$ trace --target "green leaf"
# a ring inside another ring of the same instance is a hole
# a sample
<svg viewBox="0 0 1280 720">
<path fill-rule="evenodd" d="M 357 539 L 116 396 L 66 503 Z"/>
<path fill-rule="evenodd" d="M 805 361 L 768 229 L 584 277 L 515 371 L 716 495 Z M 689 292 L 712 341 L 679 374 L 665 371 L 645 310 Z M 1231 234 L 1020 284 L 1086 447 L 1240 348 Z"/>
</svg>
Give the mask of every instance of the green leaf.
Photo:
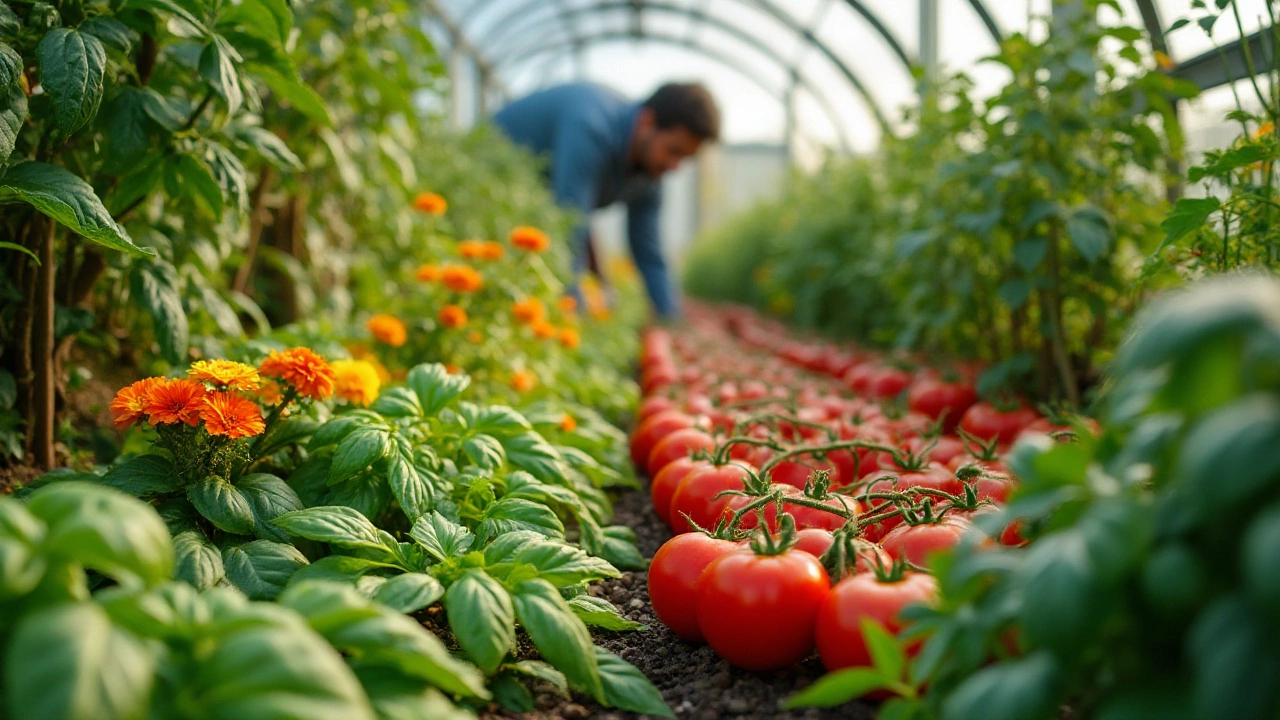
<svg viewBox="0 0 1280 720">
<path fill-rule="evenodd" d="M 288 42 L 289 35 L 294 23 L 293 13 L 287 0 L 245 0 L 237 5 L 226 8 L 219 18 L 219 25 L 237 26 L 243 27 L 246 31 L 282 47 Z"/>
<path fill-rule="evenodd" d="M 5 667 L 7 707 L 22 717 L 74 720 L 134 720 L 146 717 L 155 678 L 156 659 L 149 647 L 129 633 L 114 627 L 107 613 L 96 603 L 73 603 L 40 609 L 20 619 L 8 644 Z"/>
<path fill-rule="evenodd" d="M 236 64 L 243 59 L 232 45 L 221 35 L 215 34 L 201 52 L 198 63 L 199 73 L 228 105 L 228 115 L 234 115 L 244 100 Z"/>
<path fill-rule="evenodd" d="M 1237 147 L 1228 149 L 1211 157 L 1211 161 L 1203 165 L 1190 168 L 1188 172 L 1188 182 L 1196 183 L 1207 177 L 1221 178 L 1239 169 L 1260 163 L 1272 155 L 1272 149 L 1262 145 L 1252 144 L 1247 144 Z"/>
<path fill-rule="evenodd" d="M 2 498 L 0 502 L 0 599 L 8 600 L 27 594 L 36 588 L 47 570 L 47 560 L 38 547 L 45 535 L 45 526 L 19 502 L 11 498 Z"/>
<path fill-rule="evenodd" d="M 411 369 L 407 376 L 407 385 L 417 395 L 425 416 L 434 416 L 447 405 L 463 393 L 470 383 L 470 377 L 466 375 L 450 375 L 441 363 L 419 364 Z"/>
<path fill-rule="evenodd" d="M 261 456 L 268 456 L 280 450 L 296 445 L 301 445 L 303 440 L 312 436 L 319 426 L 316 422 L 303 417 L 294 417 L 277 421 L 268 434 L 260 440 L 260 444 L 256 449 L 256 453 Z"/>
<path fill-rule="evenodd" d="M 96 570 L 125 584 L 136 582 L 150 586 L 172 577 L 174 554 L 167 527 L 153 508 L 141 501 L 114 489 L 95 484 L 70 481 L 50 485 L 36 490 L 29 498 L 27 508 L 32 514 L 47 523 L 48 531 L 42 548 L 51 555 Z"/>
<path fill-rule="evenodd" d="M 438 562 L 442 562 L 448 558 L 465 554 L 471 547 L 475 538 L 467 528 L 449 520 L 435 510 L 418 518 L 410 532 L 410 536 Z"/>
<path fill-rule="evenodd" d="M 180 532 L 173 536 L 173 544 L 175 552 L 175 578 L 188 583 L 202 591 L 215 587 L 226 575 L 221 552 L 207 538 L 199 528 Z"/>
<path fill-rule="evenodd" d="M 552 538 L 564 539 L 564 527 L 553 511 L 545 505 L 521 499 L 503 498 L 486 507 L 482 520 L 476 530 L 476 536 L 482 544 L 492 537 L 519 530 L 529 530 Z"/>
<path fill-rule="evenodd" d="M 675 716 L 663 700 L 661 694 L 645 675 L 632 665 L 616 655 L 600 647 L 593 648 L 604 693 L 604 703 L 610 706 L 644 715 L 673 718 Z"/>
<path fill-rule="evenodd" d="M 316 92 L 302 82 L 296 75 L 286 74 L 275 68 L 259 63 L 248 63 L 247 70 L 262 80 L 278 98 L 324 128 L 332 124 L 323 100 Z"/>
<path fill-rule="evenodd" d="M 325 423 L 315 432 L 307 446 L 307 450 L 311 451 L 338 443 L 349 434 L 360 427 L 368 427 L 372 421 L 376 421 L 377 415 L 364 411 L 355 411 L 344 414 Z"/>
<path fill-rule="evenodd" d="M 634 538 L 616 537 L 616 527 L 611 527 L 605 530 L 604 544 L 599 555 L 614 566 L 623 569 L 642 570 L 648 566 L 648 562 L 636 546 Z"/>
<path fill-rule="evenodd" d="M 402 613 L 409 614 L 428 607 L 443 597 L 445 591 L 443 585 L 432 576 L 422 573 L 406 573 L 389 578 L 374 594 L 372 599 Z"/>
<path fill-rule="evenodd" d="M 155 11 L 162 11 L 170 14 L 174 23 L 170 28 L 181 37 L 203 37 L 208 35 L 207 25 L 176 0 L 124 0 L 121 6 L 147 9 Z"/>
<path fill-rule="evenodd" d="M 469 425 L 473 432 L 491 435 L 502 440 L 509 439 L 532 432 L 532 426 L 526 418 L 511 407 L 499 405 L 475 406 L 464 402 L 464 407 L 468 410 L 475 408 L 473 412 L 463 413 L 468 416 Z"/>
<path fill-rule="evenodd" d="M 1196 511 L 1202 519 L 1255 506 L 1258 500 L 1270 497 L 1275 478 L 1280 469 L 1280 456 L 1276 451 L 1280 438 L 1280 403 L 1270 396 L 1251 395 L 1207 414 L 1192 427 L 1180 448 L 1176 476 L 1198 500 Z"/>
<path fill-rule="evenodd" d="M 217 476 L 210 475 L 192 484 L 187 491 L 187 496 L 198 511 L 216 527 L 226 532 L 238 535 L 254 535 L 256 526 L 253 511 L 249 501 L 236 487 Z"/>
<path fill-rule="evenodd" d="M 130 51 L 136 35 L 128 26 L 116 19 L 104 16 L 99 16 L 84 21 L 75 29 L 79 31 L 95 37 L 104 43 L 114 46 L 124 54 Z"/>
<path fill-rule="evenodd" d="M 586 624 L 612 631 L 627 631 L 648 629 L 645 625 L 629 620 L 622 616 L 614 605 L 606 600 L 585 594 L 580 594 L 568 600 L 568 604 L 574 614 Z"/>
<path fill-rule="evenodd" d="M 1111 230 L 1105 217 L 1094 208 L 1081 208 L 1072 214 L 1066 221 L 1066 230 L 1075 248 L 1090 262 L 1094 262 L 1106 252 L 1111 243 Z"/>
<path fill-rule="evenodd" d="M 503 670 L 535 679 L 540 680 L 552 685 L 565 698 L 570 697 L 568 683 L 563 673 L 556 669 L 548 663 L 536 660 L 523 660 L 504 665 Z"/>
<path fill-rule="evenodd" d="M 487 470 L 496 470 L 502 467 L 506 460 L 505 451 L 500 441 L 495 437 L 484 434 L 479 434 L 467 438 L 462 445 L 463 451 L 475 466 Z"/>
<path fill-rule="evenodd" d="M 382 392 L 370 407 L 371 410 L 385 417 L 422 417 L 423 409 L 417 394 L 412 390 L 406 387 L 394 387 Z"/>
<path fill-rule="evenodd" d="M 155 455 L 141 455 L 121 464 L 112 467 L 102 477 L 102 484 L 112 487 L 134 496 L 143 498 L 176 491 L 180 486 L 180 481 L 172 464 L 165 456 Z"/>
<path fill-rule="evenodd" d="M 274 600 L 285 587 L 294 573 L 308 564 L 307 559 L 292 545 L 263 540 L 257 540 L 238 546 L 227 548 L 223 551 L 223 561 L 227 579 L 253 600 Z"/>
<path fill-rule="evenodd" d="M 871 657 L 874 667 L 878 669 L 883 677 L 891 681 L 896 681 L 903 678 L 906 665 L 906 655 L 895 637 L 877 622 L 864 616 L 861 621 L 862 633 Z"/>
<path fill-rule="evenodd" d="M 807 707 L 835 707 L 864 696 L 869 692 L 887 687 L 893 680 L 887 679 L 877 668 L 863 667 L 851 667 L 835 671 L 824 675 L 807 688 L 788 699 L 783 706 L 788 709 Z"/>
<path fill-rule="evenodd" d="M 29 249 L 24 246 L 9 242 L 0 241 L 0 249 L 5 249 L 20 252 L 30 257 L 36 266 L 40 266 L 39 258 Z"/>
<path fill-rule="evenodd" d="M 1048 239 L 1044 237 L 1037 237 L 1024 240 L 1016 244 L 1013 249 L 1014 258 L 1019 267 L 1029 272 L 1034 270 L 1043 260 L 1047 254 L 1048 244 Z"/>
<path fill-rule="evenodd" d="M 173 198 L 190 198 L 213 215 L 215 220 L 222 220 L 225 201 L 223 190 L 214 176 L 211 168 L 201 159 L 189 153 L 184 153 L 168 159 L 164 165 L 164 181 L 166 193 Z"/>
<path fill-rule="evenodd" d="M 153 330 L 163 356 L 168 363 L 175 365 L 182 364 L 187 354 L 189 335 L 188 319 L 183 308 L 178 274 L 175 268 L 166 261 L 158 260 L 152 263 L 136 263 L 130 273 L 131 289 L 134 300 L 152 316 Z"/>
<path fill-rule="evenodd" d="M 1034 287 L 1033 281 L 1026 278 L 1013 278 L 1002 282 L 997 288 L 997 293 L 1006 304 L 1012 309 L 1018 309 L 1027 302 Z"/>
<path fill-rule="evenodd" d="M 1054 716 L 1060 704 L 1055 692 L 1061 673 L 1055 660 L 1048 653 L 1039 652 L 1021 659 L 1000 663 L 983 668 L 967 678 L 946 698 L 943 704 L 943 716 L 949 720 L 1021 720 Z"/>
<path fill-rule="evenodd" d="M 55 27 L 42 38 L 37 48 L 42 86 L 53 102 L 54 120 L 63 137 L 68 137 L 94 119 L 103 95 L 103 78 L 107 60 L 106 52 L 98 38 L 72 29 Z"/>
<path fill-rule="evenodd" d="M 339 555 L 330 555 L 316 561 L 297 571 L 290 580 L 290 586 L 304 581 L 317 580 L 340 582 L 353 585 L 370 572 L 398 567 L 391 564 L 358 557 Z"/>
<path fill-rule="evenodd" d="M 1157 254 L 1199 228 L 1204 226 L 1208 218 L 1221 207 L 1221 203 L 1216 197 L 1182 198 L 1177 201 L 1173 209 L 1161 223 L 1161 228 L 1167 234 L 1156 252 Z"/>
<path fill-rule="evenodd" d="M 392 448 L 390 433 L 381 427 L 362 426 L 354 429 L 340 441 L 334 455 L 328 481 L 331 485 L 347 480 L 385 456 Z"/>
<path fill-rule="evenodd" d="M 536 579 L 522 582 L 514 587 L 512 594 L 516 616 L 544 659 L 563 672 L 573 686 L 601 702 L 605 700 L 601 676 L 590 634 L 585 625 L 573 612 L 555 587 L 544 580 Z"/>
<path fill-rule="evenodd" d="M 207 140 L 203 144 L 202 158 L 208 166 L 226 204 L 234 208 L 242 214 L 248 211 L 248 191 L 246 171 L 240 159 L 224 146 L 218 143 Z"/>
<path fill-rule="evenodd" d="M 507 674 L 501 674 L 494 678 L 491 684 L 494 695 L 494 700 L 505 709 L 515 713 L 523 714 L 534 710 L 536 706 L 532 693 L 515 678 Z"/>
<path fill-rule="evenodd" d="M 471 659 L 487 674 L 495 673 L 505 657 L 516 648 L 515 623 L 516 616 L 511 596 L 501 584 L 480 570 L 468 570 L 446 591 L 444 603 L 450 627 L 458 643 Z"/>
<path fill-rule="evenodd" d="M 0 179 L 0 202 L 24 201 L 89 240 L 108 248 L 141 256 L 156 257 L 154 249 L 137 247 L 126 231 L 113 220 L 90 185 L 63 167 L 37 162 L 25 162 L 10 167 Z"/>
<path fill-rule="evenodd" d="M 377 528 L 360 512 L 346 506 L 322 506 L 287 513 L 275 519 L 274 524 L 292 535 L 329 544 L 336 547 L 357 550 L 372 550 L 389 552 L 382 541 Z"/>
<path fill-rule="evenodd" d="M 252 512 L 255 526 L 253 534 L 260 539 L 289 543 L 290 535 L 276 527 L 272 522 L 285 513 L 304 509 L 304 505 L 293 489 L 281 479 L 273 475 L 265 473 L 254 473 L 240 478 L 234 486 L 248 502 Z"/>
<path fill-rule="evenodd" d="M 939 229 L 934 228 L 910 231 L 899 237 L 895 246 L 895 255 L 899 261 L 908 259 L 935 241 L 940 235 Z"/>
<path fill-rule="evenodd" d="M 20 55 L 6 44 L 0 42 L 0 162 L 5 162 L 13 152 L 18 134 L 28 114 L 28 101 L 19 79 L 23 72 L 23 61 Z M 12 14 L 4 5 L 0 3 L 0 7 Z"/>
<path fill-rule="evenodd" d="M 524 543 L 515 553 L 513 560 L 515 564 L 525 564 L 533 566 L 538 572 L 538 577 L 557 587 L 566 587 L 586 582 L 621 576 L 619 571 L 603 559 L 591 556 L 581 549 L 557 540 L 534 539 Z"/>
<path fill-rule="evenodd" d="M 392 491 L 408 519 L 414 521 L 431 510 L 434 500 L 434 490 L 431 484 L 419 471 L 413 461 L 412 452 L 406 440 L 395 444 L 390 452 L 388 462 L 388 481 Z"/>
<path fill-rule="evenodd" d="M 528 472 L 537 478 L 546 482 L 558 482 L 566 475 L 561 454 L 538 433 L 530 431 L 510 438 L 502 442 L 507 461 L 512 465 Z"/>
<path fill-rule="evenodd" d="M 0 38 L 7 40 L 12 39 L 17 37 L 22 28 L 22 24 L 21 20 L 6 3 L 0 1 Z"/>
<path fill-rule="evenodd" d="M 1043 537 L 1029 549 L 1026 561 L 1018 577 L 1024 600 L 1020 617 L 1023 630 L 1031 642 L 1067 654 L 1088 642 L 1097 628 L 1095 621 L 1098 587 L 1081 532 L 1072 530 Z"/>
</svg>

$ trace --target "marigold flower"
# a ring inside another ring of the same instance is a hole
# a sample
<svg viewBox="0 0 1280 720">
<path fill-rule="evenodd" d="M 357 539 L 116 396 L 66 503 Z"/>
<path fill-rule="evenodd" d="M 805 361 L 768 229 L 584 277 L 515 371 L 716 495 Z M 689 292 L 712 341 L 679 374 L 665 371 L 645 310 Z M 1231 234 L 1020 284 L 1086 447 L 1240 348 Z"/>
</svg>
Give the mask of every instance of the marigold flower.
<svg viewBox="0 0 1280 720">
<path fill-rule="evenodd" d="M 234 392 L 224 391 L 216 391 L 205 395 L 202 400 L 200 411 L 200 419 L 204 420 L 206 432 L 213 436 L 221 436 L 233 439 L 256 436 L 264 432 L 265 424 L 259 406 L 252 401 Z"/>
<path fill-rule="evenodd" d="M 448 363 L 444 366 L 447 373 L 451 375 L 459 374 L 462 372 L 461 368 L 457 365 L 452 363 Z"/>
<path fill-rule="evenodd" d="M 578 301 L 574 296 L 566 295 L 558 299 L 557 306 L 560 311 L 567 314 L 570 313 L 576 313 L 578 306 Z"/>
<path fill-rule="evenodd" d="M 1251 136 L 1253 140 L 1258 140 L 1269 135 L 1272 135 L 1275 131 L 1275 124 L 1269 120 L 1258 127 Z"/>
<path fill-rule="evenodd" d="M 165 381 L 159 377 L 152 377 L 139 380 L 119 390 L 109 407 L 115 426 L 122 430 L 133 424 L 142 420 L 145 415 L 144 408 L 147 396 L 152 388 Z"/>
<path fill-rule="evenodd" d="M 385 384 L 392 381 L 392 374 L 380 360 L 376 354 L 366 346 L 362 344 L 352 344 L 346 348 L 350 352 L 353 359 L 366 361 L 376 369 L 381 383 Z"/>
<path fill-rule="evenodd" d="M 484 337 L 480 331 L 476 330 L 471 330 L 467 335 L 467 339 L 470 343 L 475 344 L 479 344 L 483 341 Z"/>
<path fill-rule="evenodd" d="M 545 320 L 539 320 L 531 323 L 531 328 L 536 336 L 543 339 L 549 339 L 555 337 L 557 333 L 555 326 Z"/>
<path fill-rule="evenodd" d="M 403 346 L 407 340 L 407 328 L 401 320 L 392 315 L 386 314 L 378 314 L 367 320 L 366 327 L 373 337 L 378 341 L 394 347 Z"/>
<path fill-rule="evenodd" d="M 505 248 L 501 243 L 494 241 L 487 241 L 483 243 L 482 253 L 482 257 L 487 260 L 495 261 L 501 259 L 505 254 Z"/>
<path fill-rule="evenodd" d="M 1173 70 L 1176 66 L 1176 65 L 1169 55 L 1157 49 L 1153 54 L 1157 64 L 1162 70 Z"/>
<path fill-rule="evenodd" d="M 518 392 L 523 393 L 530 391 L 537 385 L 537 378 L 535 374 L 528 370 L 520 370 L 513 373 L 510 382 L 511 387 Z"/>
<path fill-rule="evenodd" d="M 461 257 L 469 259 L 483 259 L 485 256 L 485 241 L 474 239 L 469 239 L 459 242 L 458 247 L 458 252 Z"/>
<path fill-rule="evenodd" d="M 518 226 L 511 231 L 510 240 L 514 246 L 533 252 L 544 252 L 550 245 L 550 239 L 544 232 L 536 228 L 528 226 Z"/>
<path fill-rule="evenodd" d="M 530 324 L 545 320 L 545 306 L 537 297 L 529 297 L 513 304 L 513 313 L 517 320 L 523 323 Z"/>
<path fill-rule="evenodd" d="M 256 389 L 260 383 L 260 378 L 256 369 L 243 363 L 222 359 L 201 360 L 192 364 L 188 371 L 188 376 L 193 379 L 226 388 L 244 391 Z"/>
<path fill-rule="evenodd" d="M 273 350 L 258 368 L 260 375 L 281 379 L 289 383 L 303 396 L 321 400 L 328 398 L 333 393 L 335 377 L 332 367 L 320 356 L 308 348 L 298 347 L 279 352 Z"/>
<path fill-rule="evenodd" d="M 435 264 L 422 264 L 417 269 L 415 273 L 416 279 L 422 282 L 434 282 L 440 279 L 441 273 L 440 269 Z"/>
<path fill-rule="evenodd" d="M 565 327 L 558 330 L 558 339 L 561 345 L 569 349 L 576 349 L 580 347 L 581 341 L 579 332 L 573 328 Z"/>
<path fill-rule="evenodd" d="M 577 428 L 577 420 L 572 416 L 566 413 L 562 417 L 560 424 L 560 429 L 566 432 L 571 432 Z"/>
<path fill-rule="evenodd" d="M 450 304 L 443 307 L 438 314 L 438 319 L 443 326 L 452 329 L 458 329 L 466 326 L 468 319 L 467 314 L 464 309 L 459 306 Z"/>
<path fill-rule="evenodd" d="M 283 398 L 283 392 L 278 382 L 268 380 L 264 382 L 260 388 L 256 392 L 257 399 L 262 403 L 266 405 L 274 405 L 279 403 Z"/>
<path fill-rule="evenodd" d="M 181 423 L 193 426 L 198 425 L 203 399 L 207 393 L 203 384 L 194 380 L 186 379 L 163 379 L 148 390 L 143 403 L 143 412 L 147 415 L 151 425 Z"/>
<path fill-rule="evenodd" d="M 336 360 L 331 364 L 335 374 L 335 395 L 350 402 L 364 406 L 370 405 L 378 396 L 382 380 L 376 366 L 370 361 L 356 359 L 352 360 Z"/>
<path fill-rule="evenodd" d="M 455 292 L 476 292 L 483 288 L 484 282 L 483 277 L 475 268 L 465 265 L 446 265 L 441 271 L 441 280 L 446 287 Z"/>
<path fill-rule="evenodd" d="M 446 212 L 448 205 L 447 201 L 440 195 L 435 193 L 425 192 L 416 196 L 413 202 L 414 208 L 429 215 L 440 216 Z"/>
</svg>

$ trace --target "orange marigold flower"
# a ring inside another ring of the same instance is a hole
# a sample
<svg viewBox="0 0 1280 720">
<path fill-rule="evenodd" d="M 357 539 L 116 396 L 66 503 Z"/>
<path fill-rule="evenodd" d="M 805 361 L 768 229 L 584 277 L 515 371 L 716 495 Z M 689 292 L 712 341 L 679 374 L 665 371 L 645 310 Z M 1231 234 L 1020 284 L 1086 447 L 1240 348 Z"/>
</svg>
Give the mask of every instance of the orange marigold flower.
<svg viewBox="0 0 1280 720">
<path fill-rule="evenodd" d="M 192 364 L 188 371 L 188 376 L 195 380 L 207 382 L 220 387 L 244 391 L 256 389 L 260 383 L 260 378 L 256 369 L 246 364 L 223 359 L 201 360 Z"/>
<path fill-rule="evenodd" d="M 206 394 L 203 398 L 199 416 L 205 423 L 205 429 L 211 436 L 223 436 L 233 439 L 256 436 L 264 432 L 265 424 L 259 406 L 252 401 L 234 392 L 219 391 Z"/>
<path fill-rule="evenodd" d="M 1253 140 L 1258 140 L 1264 137 L 1271 135 L 1275 132 L 1275 126 L 1273 122 L 1269 121 L 1260 125 L 1251 136 Z"/>
<path fill-rule="evenodd" d="M 401 347 L 407 340 L 407 329 L 403 322 L 395 316 L 387 314 L 378 314 L 367 320 L 366 327 L 376 340 L 394 347 Z"/>
<path fill-rule="evenodd" d="M 458 252 L 461 257 L 469 259 L 483 259 L 485 256 L 485 241 L 474 239 L 462 240 L 458 245 Z"/>
<path fill-rule="evenodd" d="M 447 202 L 440 194 L 425 192 L 416 196 L 413 202 L 414 208 L 422 212 L 435 216 L 443 215 L 446 211 L 448 206 Z"/>
<path fill-rule="evenodd" d="M 440 269 L 435 264 L 422 264 L 417 269 L 415 273 L 416 279 L 422 282 L 434 282 L 440 279 L 441 273 Z"/>
<path fill-rule="evenodd" d="M 560 329 L 558 333 L 558 339 L 561 345 L 569 349 L 578 349 L 581 343 L 579 332 L 573 328 L 566 327 Z"/>
<path fill-rule="evenodd" d="M 265 405 L 274 405 L 280 402 L 284 396 L 279 383 L 272 381 L 265 381 L 256 393 L 258 400 Z"/>
<path fill-rule="evenodd" d="M 335 374 L 335 395 L 350 402 L 364 406 L 370 405 L 378 396 L 382 380 L 377 367 L 372 362 L 356 359 L 354 360 L 336 360 L 331 364 Z"/>
<path fill-rule="evenodd" d="M 557 306 L 560 311 L 567 314 L 570 313 L 576 313 L 578 306 L 578 301 L 574 296 L 566 295 L 558 299 Z"/>
<path fill-rule="evenodd" d="M 457 365 L 452 363 L 448 363 L 444 366 L 447 373 L 452 375 L 461 374 L 461 368 Z"/>
<path fill-rule="evenodd" d="M 119 390 L 109 407 L 115 426 L 120 429 L 124 429 L 133 424 L 142 420 L 145 414 L 144 410 L 146 399 L 152 388 L 159 384 L 165 382 L 163 378 L 153 377 L 137 381 Z"/>
<path fill-rule="evenodd" d="M 483 341 L 484 337 L 480 331 L 476 330 L 473 330 L 468 333 L 467 338 L 468 341 L 473 344 L 479 344 Z"/>
<path fill-rule="evenodd" d="M 572 416 L 566 413 L 562 417 L 560 424 L 561 429 L 566 432 L 571 432 L 577 428 L 577 420 Z"/>
<path fill-rule="evenodd" d="M 545 319 L 545 306 L 537 297 L 529 297 L 513 304 L 513 313 L 518 321 L 528 324 L 536 323 Z"/>
<path fill-rule="evenodd" d="M 450 304 L 443 307 L 438 314 L 438 318 L 441 324 L 450 329 L 457 329 L 465 327 L 468 321 L 468 316 L 464 309 L 459 306 Z"/>
<path fill-rule="evenodd" d="M 544 252 L 550 245 L 550 239 L 544 232 L 536 228 L 528 226 L 519 226 L 511 231 L 510 240 L 514 246 L 534 252 Z"/>
<path fill-rule="evenodd" d="M 555 326 L 544 320 L 539 320 L 531 323 L 531 328 L 536 336 L 543 339 L 549 339 L 555 337 L 557 333 Z"/>
<path fill-rule="evenodd" d="M 537 385 L 537 378 L 535 374 L 528 370 L 520 370 L 513 373 L 510 382 L 511 387 L 518 392 L 523 393 L 530 391 Z"/>
<path fill-rule="evenodd" d="M 505 248 L 501 243 L 494 241 L 488 241 L 483 243 L 482 253 L 482 257 L 487 260 L 495 261 L 501 259 L 505 254 Z"/>
<path fill-rule="evenodd" d="M 301 395 L 320 400 L 328 398 L 333 393 L 335 377 L 332 367 L 320 356 L 308 348 L 298 347 L 279 352 L 273 350 L 258 368 L 260 375 L 281 379 L 291 384 Z"/>
<path fill-rule="evenodd" d="M 441 280 L 446 287 L 455 292 L 476 292 L 483 288 L 484 282 L 483 277 L 475 268 L 465 265 L 446 265 L 441 271 Z"/>
<path fill-rule="evenodd" d="M 188 379 L 163 379 L 148 390 L 143 405 L 143 412 L 148 416 L 151 425 L 163 424 L 182 423 L 193 426 L 198 425 L 203 399 L 207 393 L 203 384 L 197 381 Z"/>
</svg>

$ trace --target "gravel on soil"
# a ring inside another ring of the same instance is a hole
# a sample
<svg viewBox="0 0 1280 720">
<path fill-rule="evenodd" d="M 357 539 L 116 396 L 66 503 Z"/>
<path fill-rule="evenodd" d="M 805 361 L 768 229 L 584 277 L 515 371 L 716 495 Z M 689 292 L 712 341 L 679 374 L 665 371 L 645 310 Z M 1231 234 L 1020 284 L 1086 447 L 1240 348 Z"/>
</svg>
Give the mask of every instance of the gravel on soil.
<svg viewBox="0 0 1280 720">
<path fill-rule="evenodd" d="M 624 633 L 592 630 L 598 644 L 626 659 L 651 679 L 679 720 L 873 720 L 876 706 L 863 702 L 830 709 L 781 710 L 779 703 L 826 673 L 816 655 L 795 667 L 772 673 L 757 673 L 735 668 L 719 657 L 706 645 L 687 642 L 677 637 L 658 620 L 649 602 L 646 571 L 631 571 L 591 587 L 592 594 L 611 600 L 628 619 L 648 625 L 648 630 Z M 655 514 L 646 488 L 618 496 L 613 523 L 632 527 L 637 533 L 637 546 L 648 559 L 672 534 Z M 626 720 L 647 717 L 602 707 L 578 695 L 568 701 L 551 694 L 537 694 L 538 710 L 523 714 L 483 714 L 483 719 L 520 717 L 526 720 Z"/>
</svg>

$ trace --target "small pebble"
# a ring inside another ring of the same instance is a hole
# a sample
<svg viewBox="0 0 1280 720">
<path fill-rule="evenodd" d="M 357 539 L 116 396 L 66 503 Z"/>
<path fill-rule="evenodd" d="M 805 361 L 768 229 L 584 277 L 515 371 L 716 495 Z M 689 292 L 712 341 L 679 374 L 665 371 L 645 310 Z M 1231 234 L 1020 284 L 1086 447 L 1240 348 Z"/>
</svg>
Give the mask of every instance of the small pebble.
<svg viewBox="0 0 1280 720">
<path fill-rule="evenodd" d="M 644 604 L 639 598 L 634 598 L 627 603 L 628 608 L 637 609 L 642 608 Z"/>
<path fill-rule="evenodd" d="M 560 712 L 561 717 L 567 720 L 581 720 L 587 717 L 587 711 L 585 707 L 579 704 L 571 703 L 564 706 Z"/>
</svg>

